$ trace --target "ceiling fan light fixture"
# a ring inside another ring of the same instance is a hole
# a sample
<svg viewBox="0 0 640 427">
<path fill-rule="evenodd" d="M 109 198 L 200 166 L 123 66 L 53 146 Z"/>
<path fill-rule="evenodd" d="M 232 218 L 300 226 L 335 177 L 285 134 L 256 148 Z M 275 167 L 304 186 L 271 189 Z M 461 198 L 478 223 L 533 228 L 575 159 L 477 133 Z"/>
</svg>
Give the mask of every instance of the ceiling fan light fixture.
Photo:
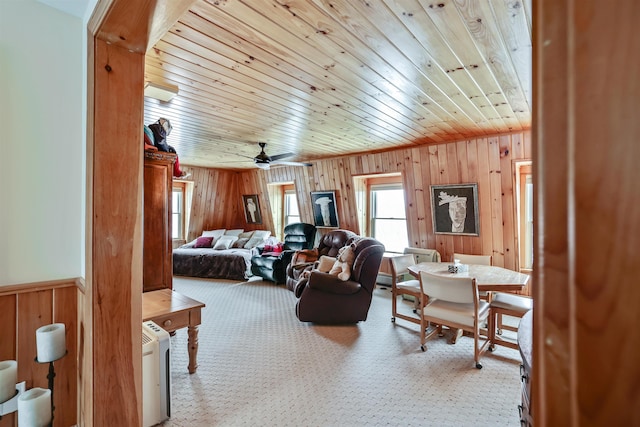
<svg viewBox="0 0 640 427">
<path fill-rule="evenodd" d="M 270 166 L 269 162 L 260 162 L 256 161 L 255 163 L 257 167 L 261 169 L 266 170 L 270 168 Z"/>
</svg>

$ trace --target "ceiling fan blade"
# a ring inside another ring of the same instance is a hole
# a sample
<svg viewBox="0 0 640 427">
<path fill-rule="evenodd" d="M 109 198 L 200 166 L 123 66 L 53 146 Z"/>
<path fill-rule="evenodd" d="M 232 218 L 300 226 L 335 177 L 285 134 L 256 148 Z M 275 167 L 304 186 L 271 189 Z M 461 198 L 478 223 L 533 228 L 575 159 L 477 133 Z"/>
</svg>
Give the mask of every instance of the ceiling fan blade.
<svg viewBox="0 0 640 427">
<path fill-rule="evenodd" d="M 310 163 L 303 162 L 283 161 L 272 161 L 271 164 L 273 166 L 304 166 L 309 167 L 313 165 Z"/>
<path fill-rule="evenodd" d="M 281 154 L 270 156 L 272 162 L 283 158 L 290 157 L 294 155 L 294 153 L 283 153 L 285 154 Z"/>
</svg>

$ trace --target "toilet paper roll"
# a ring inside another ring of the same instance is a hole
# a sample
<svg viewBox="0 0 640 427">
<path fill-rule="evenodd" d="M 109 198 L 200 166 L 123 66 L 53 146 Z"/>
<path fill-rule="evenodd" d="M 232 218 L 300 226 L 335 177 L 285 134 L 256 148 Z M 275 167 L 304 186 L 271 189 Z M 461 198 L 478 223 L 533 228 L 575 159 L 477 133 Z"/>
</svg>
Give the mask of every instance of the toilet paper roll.
<svg viewBox="0 0 640 427">
<path fill-rule="evenodd" d="M 56 323 L 41 327 L 36 330 L 37 352 L 37 358 L 38 362 L 42 363 L 54 361 L 64 356 L 66 352 L 65 331 L 65 325 L 61 323 Z"/>
<path fill-rule="evenodd" d="M 48 426 L 51 421 L 52 416 L 51 407 L 51 390 L 40 388 L 32 388 L 21 394 L 18 399 L 18 427 L 43 427 Z"/>
<path fill-rule="evenodd" d="M 17 375 L 17 362 L 13 360 L 6 360 L 0 362 L 0 403 L 3 403 L 15 396 L 16 391 Z"/>
</svg>

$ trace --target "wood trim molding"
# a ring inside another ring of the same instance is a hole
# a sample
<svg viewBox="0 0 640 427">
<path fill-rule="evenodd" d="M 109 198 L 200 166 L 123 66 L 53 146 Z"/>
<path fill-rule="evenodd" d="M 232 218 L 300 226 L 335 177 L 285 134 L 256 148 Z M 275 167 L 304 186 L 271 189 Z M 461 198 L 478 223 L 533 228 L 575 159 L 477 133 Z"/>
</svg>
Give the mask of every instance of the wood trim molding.
<svg viewBox="0 0 640 427">
<path fill-rule="evenodd" d="M 37 282 L 0 286 L 0 296 L 12 295 L 24 293 L 33 292 L 71 287 L 77 287 L 79 291 L 83 293 L 85 292 L 84 279 L 80 277 L 72 278 Z"/>
</svg>

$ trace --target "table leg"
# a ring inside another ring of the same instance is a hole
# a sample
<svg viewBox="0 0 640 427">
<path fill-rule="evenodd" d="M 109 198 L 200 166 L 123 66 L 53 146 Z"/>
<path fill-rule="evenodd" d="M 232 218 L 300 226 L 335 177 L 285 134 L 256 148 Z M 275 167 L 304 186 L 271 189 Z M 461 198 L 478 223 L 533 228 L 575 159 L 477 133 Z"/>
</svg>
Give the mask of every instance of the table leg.
<svg viewBox="0 0 640 427">
<path fill-rule="evenodd" d="M 188 370 L 190 374 L 194 374 L 198 366 L 197 362 L 198 340 L 198 326 L 188 326 L 188 347 L 189 361 Z"/>
</svg>

